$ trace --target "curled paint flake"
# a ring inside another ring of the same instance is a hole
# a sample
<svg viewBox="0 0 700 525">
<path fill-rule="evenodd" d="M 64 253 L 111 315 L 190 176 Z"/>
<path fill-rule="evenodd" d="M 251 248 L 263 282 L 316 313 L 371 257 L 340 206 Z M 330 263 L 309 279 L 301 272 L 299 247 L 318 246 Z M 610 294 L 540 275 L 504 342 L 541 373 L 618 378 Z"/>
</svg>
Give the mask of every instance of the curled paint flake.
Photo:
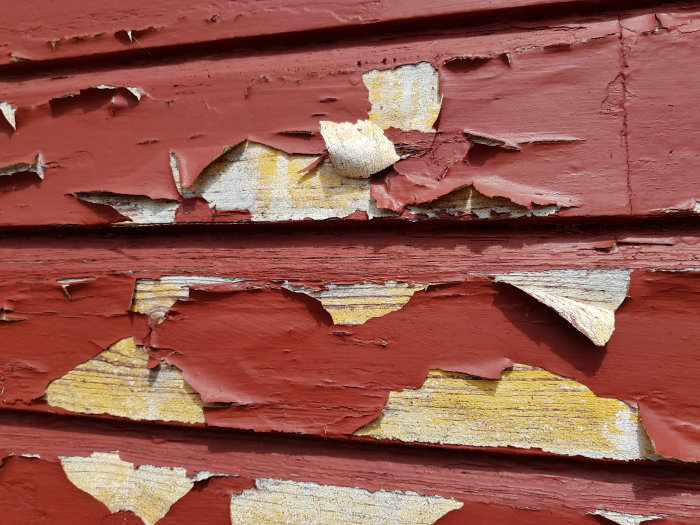
<svg viewBox="0 0 700 525">
<path fill-rule="evenodd" d="M 438 496 L 426 496 L 415 492 L 387 491 L 380 490 L 372 492 L 360 488 L 273 479 L 257 479 L 255 488 L 246 490 L 239 494 L 233 493 L 231 497 L 231 525 L 257 525 L 263 523 L 271 525 L 302 525 L 312 523 L 316 525 L 374 525 L 380 523 L 389 523 L 397 525 L 430 525 L 449 512 L 463 507 L 463 502 Z"/>
<path fill-rule="evenodd" d="M 530 207 L 522 206 L 505 197 L 489 197 L 476 190 L 472 185 L 452 191 L 446 195 L 428 203 L 408 206 L 409 211 L 416 214 L 423 214 L 429 217 L 437 217 L 439 211 L 455 216 L 470 214 L 480 219 L 501 219 L 536 216 L 538 217 L 551 215 L 556 213 L 561 209 L 556 205 L 539 205 L 535 204 Z"/>
<path fill-rule="evenodd" d="M 331 316 L 335 324 L 350 325 L 362 324 L 371 318 L 379 317 L 400 309 L 408 302 L 416 291 L 425 290 L 430 284 L 412 284 L 394 281 L 388 281 L 382 284 L 367 282 L 344 285 L 328 284 L 321 290 L 311 290 L 304 287 L 286 284 L 282 286 L 288 290 L 303 293 L 320 301 L 323 307 Z"/>
<path fill-rule="evenodd" d="M 91 414 L 107 414 L 137 420 L 179 421 L 189 423 L 204 423 L 203 402 L 197 392 L 185 382 L 182 372 L 175 366 L 162 364 L 151 370 L 148 366 L 149 356 L 145 349 L 137 346 L 132 338 L 125 338 L 112 345 L 94 358 L 77 366 L 62 377 L 51 382 L 46 391 L 46 399 L 49 405 L 63 408 L 70 411 Z"/>
<path fill-rule="evenodd" d="M 0 112 L 3 116 L 9 125 L 16 131 L 16 116 L 15 118 L 16 109 L 13 105 L 7 102 L 0 102 Z"/>
<path fill-rule="evenodd" d="M 34 162 L 22 162 L 16 163 L 2 167 L 0 167 L 0 176 L 8 176 L 23 172 L 30 172 L 35 174 L 38 178 L 43 180 L 45 172 L 44 171 L 43 161 L 41 153 L 37 153 L 34 158 Z"/>
<path fill-rule="evenodd" d="M 387 70 L 373 70 L 363 74 L 363 81 L 369 92 L 369 100 L 372 106 L 369 112 L 369 119 L 383 129 L 392 127 L 407 131 L 415 131 L 434 132 L 433 126 L 441 109 L 442 97 L 439 93 L 438 72 L 429 62 L 421 62 L 417 64 L 410 64 Z"/>
<path fill-rule="evenodd" d="M 194 477 L 188 476 L 185 469 L 178 467 L 169 468 L 146 465 L 136 466 L 132 463 L 121 460 L 118 452 L 95 452 L 88 457 L 60 457 L 62 467 L 68 478 L 75 486 L 89 494 L 106 505 L 111 512 L 131 511 L 141 519 L 145 525 L 153 525 L 167 514 L 171 506 L 189 492 L 195 481 Z"/>
<path fill-rule="evenodd" d="M 490 447 L 538 448 L 551 453 L 628 460 L 654 457 L 653 447 L 644 430 L 637 411 L 620 400 L 597 397 L 587 386 L 533 366 L 515 364 L 497 380 L 485 379 L 458 373 L 432 369 L 421 388 L 390 392 L 387 404 L 380 417 L 357 431 L 355 435 L 369 436 L 379 439 L 397 439 L 402 441 Z"/>
<path fill-rule="evenodd" d="M 554 310 L 598 346 L 604 346 L 613 334 L 615 326 L 615 311 L 625 299 L 629 287 L 631 270 L 618 269 L 616 270 L 551 270 L 540 272 L 515 272 L 495 275 L 496 282 L 505 282 L 520 289 Z"/>
<path fill-rule="evenodd" d="M 163 199 L 152 199 L 143 195 L 130 195 L 107 192 L 80 192 L 75 195 L 82 201 L 111 206 L 120 214 L 131 219 L 127 222 L 122 222 L 117 224 L 167 224 L 175 222 L 175 215 L 179 205 L 178 201 Z"/>
<path fill-rule="evenodd" d="M 384 134 L 383 130 L 378 126 L 370 121 L 363 121 L 338 123 L 327 121 L 320 121 L 320 132 L 325 142 L 329 157 L 335 171 L 342 176 L 350 178 L 368 178 L 372 175 L 389 167 L 399 160 L 393 144 Z"/>
</svg>

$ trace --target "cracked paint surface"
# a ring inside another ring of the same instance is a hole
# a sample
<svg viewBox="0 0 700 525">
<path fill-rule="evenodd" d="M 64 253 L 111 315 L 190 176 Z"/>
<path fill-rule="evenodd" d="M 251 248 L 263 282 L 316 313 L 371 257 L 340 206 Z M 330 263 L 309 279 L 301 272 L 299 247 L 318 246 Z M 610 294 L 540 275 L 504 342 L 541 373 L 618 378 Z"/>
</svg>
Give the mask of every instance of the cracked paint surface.
<svg viewBox="0 0 700 525">
<path fill-rule="evenodd" d="M 395 439 L 403 441 L 495 447 L 538 448 L 559 454 L 630 460 L 651 457 L 653 449 L 641 424 L 637 411 L 620 401 L 598 397 L 582 384 L 535 367 L 516 364 L 498 380 L 482 379 L 463 374 L 432 370 L 421 387 L 390 393 L 387 405 L 378 419 L 354 433 L 379 439 Z"/>
<path fill-rule="evenodd" d="M 61 464 L 66 475 L 73 484 L 107 506 L 112 513 L 127 509 L 140 517 L 145 525 L 152 525 L 165 516 L 172 505 L 188 493 L 193 486 L 194 479 L 188 476 L 185 469 L 177 467 L 172 468 L 147 465 L 136 466 L 132 463 L 121 460 L 118 452 L 93 452 L 90 457 L 61 457 Z"/>
<path fill-rule="evenodd" d="M 153 368 L 148 367 L 149 355 L 145 349 L 137 346 L 132 338 L 126 338 L 119 341 L 89 361 L 79 365 L 62 377 L 53 381 L 46 390 L 46 400 L 49 405 L 63 408 L 70 411 L 91 414 L 106 414 L 138 420 L 178 421 L 188 423 L 204 423 L 203 403 L 198 394 L 185 382 L 182 372 L 172 365 L 160 364 Z"/>
<path fill-rule="evenodd" d="M 369 282 L 346 285 L 329 284 L 320 290 L 310 290 L 301 286 L 285 285 L 286 289 L 297 292 L 303 293 L 320 301 L 324 308 L 331 316 L 335 324 L 346 325 L 355 325 L 362 324 L 371 318 L 380 317 L 403 307 L 411 298 L 415 292 L 425 290 L 429 284 L 411 283 L 388 281 L 382 284 Z"/>
<path fill-rule="evenodd" d="M 417 64 L 410 64 L 387 70 L 373 70 L 362 75 L 362 79 L 369 92 L 369 100 L 372 106 L 369 112 L 369 119 L 383 129 L 392 127 L 406 131 L 434 132 L 433 126 L 440 112 L 442 97 L 439 92 L 438 70 L 428 62 L 421 62 Z"/>
<path fill-rule="evenodd" d="M 631 270 L 553 270 L 542 272 L 519 272 L 497 275 L 494 280 L 513 285 L 554 310 L 598 346 L 604 346 L 612 336 L 615 326 L 615 311 L 625 299 L 629 288 Z"/>
<path fill-rule="evenodd" d="M 250 525 L 262 523 L 297 525 L 312 523 L 320 525 L 334 525 L 340 523 L 356 525 L 377 525 L 381 524 L 402 525 L 430 525 L 449 512 L 462 507 L 462 503 L 454 499 L 422 495 L 414 492 L 388 491 L 381 490 L 372 492 L 360 488 L 319 484 L 311 482 L 290 481 L 274 479 L 257 479 L 255 488 L 246 490 L 239 494 L 233 494 L 231 501 L 231 524 L 236 525 Z"/>
</svg>

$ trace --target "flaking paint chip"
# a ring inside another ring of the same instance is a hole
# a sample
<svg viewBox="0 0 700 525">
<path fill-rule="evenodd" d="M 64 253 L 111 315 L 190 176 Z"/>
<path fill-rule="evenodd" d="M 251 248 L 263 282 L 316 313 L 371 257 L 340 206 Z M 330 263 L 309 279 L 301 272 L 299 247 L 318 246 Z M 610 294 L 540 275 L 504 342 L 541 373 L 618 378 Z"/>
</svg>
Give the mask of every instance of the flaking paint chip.
<svg viewBox="0 0 700 525">
<path fill-rule="evenodd" d="M 439 84 L 438 71 L 428 61 L 415 64 L 403 65 L 393 69 L 383 70 L 373 70 L 363 74 L 363 81 L 369 92 L 369 100 L 371 104 L 369 119 L 383 129 L 392 127 L 407 131 L 434 132 L 433 126 L 440 112 L 443 97 L 439 94 Z"/>
<path fill-rule="evenodd" d="M 530 207 L 520 205 L 505 197 L 489 197 L 476 190 L 473 184 L 453 191 L 446 195 L 427 203 L 408 206 L 409 211 L 416 214 L 423 214 L 433 218 L 438 217 L 440 212 L 455 216 L 470 214 L 479 219 L 507 219 L 534 216 L 538 217 L 551 215 L 556 213 L 561 209 L 554 204 L 546 205 L 540 205 L 534 204 Z"/>
<path fill-rule="evenodd" d="M 13 105 L 7 102 L 0 102 L 0 112 L 11 127 L 16 130 L 16 116 L 15 118 L 16 109 Z"/>
<path fill-rule="evenodd" d="M 412 442 L 491 447 L 538 448 L 550 453 L 625 460 L 653 457 L 654 451 L 643 427 L 637 411 L 620 400 L 598 397 L 587 387 L 575 381 L 532 366 L 516 364 L 497 380 L 485 379 L 454 372 L 431 370 L 421 388 L 390 392 L 388 401 L 380 417 L 357 431 L 355 435 Z"/>
<path fill-rule="evenodd" d="M 173 365 L 162 364 L 152 369 L 148 368 L 149 355 L 144 349 L 137 346 L 132 338 L 125 338 L 112 345 L 94 358 L 77 366 L 62 377 L 53 381 L 46 390 L 46 400 L 49 405 L 75 412 L 90 414 L 106 414 L 138 420 L 178 421 L 188 423 L 204 423 L 203 401 L 197 392 L 185 382 L 182 371 Z"/>
<path fill-rule="evenodd" d="M 639 525 L 644 522 L 663 519 L 663 516 L 655 515 L 647 515 L 631 514 L 601 509 L 588 513 L 591 515 L 600 516 L 610 521 L 619 525 Z"/>
<path fill-rule="evenodd" d="M 131 220 L 119 224 L 167 224 L 174 223 L 176 212 L 179 206 L 179 201 L 164 199 L 153 199 L 143 195 L 131 195 L 108 192 L 82 192 L 75 194 L 79 199 L 87 202 L 106 205 L 112 207 L 121 215 L 127 217 Z"/>
<path fill-rule="evenodd" d="M 171 506 L 189 492 L 195 481 L 194 477 L 188 476 L 185 469 L 177 467 L 170 468 L 147 465 L 136 466 L 132 463 L 121 460 L 118 452 L 94 452 L 90 457 L 61 457 L 61 464 L 67 477 L 75 486 L 89 494 L 107 506 L 112 513 L 123 511 L 131 511 L 143 521 L 145 525 L 153 525 L 167 514 Z"/>
<path fill-rule="evenodd" d="M 320 132 L 325 142 L 329 158 L 336 172 L 344 177 L 360 179 L 367 178 L 391 166 L 399 160 L 393 144 L 384 134 L 383 130 L 373 122 L 360 120 L 355 123 L 347 122 L 340 123 L 325 121 L 320 121 Z"/>
<path fill-rule="evenodd" d="M 387 281 L 383 283 L 377 283 L 367 282 L 343 285 L 329 284 L 320 290 L 311 290 L 304 287 L 285 284 L 284 288 L 296 292 L 303 293 L 318 300 L 326 311 L 330 314 L 334 323 L 344 325 L 355 325 L 362 324 L 373 317 L 379 317 L 400 309 L 409 301 L 415 292 L 425 290 L 430 284 L 416 283 L 412 284 L 394 281 Z"/>
<path fill-rule="evenodd" d="M 33 172 L 39 179 L 44 180 L 44 170 L 43 161 L 41 153 L 36 153 L 33 162 L 20 162 L 0 167 L 0 176 L 8 176 L 23 172 Z"/>
<path fill-rule="evenodd" d="M 255 488 L 246 490 L 239 494 L 231 494 L 231 525 L 258 525 L 264 523 L 270 525 L 375 525 L 382 524 L 405 525 L 430 525 L 449 512 L 462 507 L 462 502 L 437 496 L 426 496 L 410 491 L 405 492 L 380 490 L 371 492 L 361 488 L 272 479 L 257 479 Z"/>
<path fill-rule="evenodd" d="M 615 325 L 615 311 L 625 299 L 629 287 L 631 270 L 624 269 L 614 270 L 551 270 L 539 272 L 515 272 L 495 275 L 496 282 L 504 282 L 516 287 L 554 310 L 598 346 L 604 346 L 613 334 Z"/>
</svg>

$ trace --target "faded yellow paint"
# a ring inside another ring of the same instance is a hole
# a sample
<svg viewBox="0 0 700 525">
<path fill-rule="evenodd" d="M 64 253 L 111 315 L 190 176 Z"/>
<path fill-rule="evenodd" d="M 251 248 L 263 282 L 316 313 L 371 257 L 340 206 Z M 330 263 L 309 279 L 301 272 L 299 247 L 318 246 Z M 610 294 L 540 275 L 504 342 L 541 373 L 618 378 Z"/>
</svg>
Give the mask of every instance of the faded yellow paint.
<svg viewBox="0 0 700 525">
<path fill-rule="evenodd" d="M 197 285 L 229 284 L 242 281 L 244 279 L 214 276 L 174 276 L 163 276 L 157 279 L 137 279 L 132 300 L 131 311 L 147 315 L 157 322 L 163 321 L 167 312 L 178 300 L 188 300 L 190 286 Z"/>
<path fill-rule="evenodd" d="M 459 501 L 438 496 L 425 496 L 414 492 L 382 491 L 371 492 L 360 488 L 271 479 L 257 479 L 255 489 L 248 489 L 240 494 L 232 494 L 231 505 L 231 525 L 257 525 L 261 524 L 276 525 L 376 525 L 380 524 L 403 525 L 430 525 L 449 512 L 464 506 Z"/>
<path fill-rule="evenodd" d="M 373 70 L 363 74 L 363 81 L 369 92 L 369 100 L 371 105 L 368 119 L 384 129 L 392 127 L 407 131 L 414 130 L 428 132 L 434 131 L 433 126 L 440 113 L 442 98 L 438 91 L 438 72 L 428 61 L 415 64 L 410 64 L 387 70 Z"/>
<path fill-rule="evenodd" d="M 430 285 L 418 283 L 412 284 L 394 281 L 389 281 L 380 284 L 368 282 L 345 285 L 328 284 L 323 290 L 310 290 L 300 286 L 285 285 L 285 288 L 294 291 L 304 293 L 320 301 L 323 307 L 331 316 L 335 324 L 348 325 L 355 325 L 362 324 L 371 318 L 379 317 L 400 309 L 409 301 L 415 292 L 424 290 Z"/>
<path fill-rule="evenodd" d="M 370 196 L 369 184 L 366 180 L 346 178 L 335 171 L 330 161 L 326 160 L 307 173 L 299 173 L 318 159 L 318 155 L 301 155 L 289 154 L 262 144 L 246 141 L 234 147 L 210 164 L 198 178 L 191 190 L 191 195 L 200 195 L 218 210 L 249 210 L 252 221 L 284 221 L 291 220 L 341 218 L 358 211 L 366 212 L 370 217 L 392 215 L 391 212 L 378 210 Z"/>
<path fill-rule="evenodd" d="M 354 433 L 358 435 L 405 441 L 494 447 L 539 448 L 548 452 L 597 458 L 634 459 L 652 457 L 653 448 L 641 424 L 637 410 L 618 400 L 598 397 L 587 387 L 577 382 L 535 367 L 517 364 L 503 374 L 499 380 L 484 379 L 458 373 L 432 370 L 421 388 L 391 392 L 386 406 L 379 418 Z"/>
<path fill-rule="evenodd" d="M 61 457 L 61 464 L 69 480 L 78 488 L 86 492 L 107 506 L 112 513 L 124 510 L 133 512 L 147 525 L 153 525 L 166 515 L 172 505 L 189 492 L 193 485 L 194 478 L 187 476 L 185 469 L 177 467 L 171 468 L 146 465 L 136 467 L 131 463 L 120 460 L 118 452 L 95 452 L 89 457 Z"/>
<path fill-rule="evenodd" d="M 190 423 L 204 422 L 203 402 L 197 392 L 185 382 L 182 372 L 172 365 L 162 364 L 153 369 L 148 369 L 148 353 L 135 344 L 131 337 L 119 341 L 92 359 L 79 365 L 62 377 L 52 382 L 46 390 L 46 399 L 49 405 L 63 408 L 70 411 L 92 414 L 109 414 L 136 420 L 180 421 Z"/>
<path fill-rule="evenodd" d="M 530 208 L 515 203 L 504 197 L 489 197 L 476 190 L 473 185 L 457 189 L 431 202 L 408 206 L 409 211 L 416 214 L 424 214 L 430 217 L 436 217 L 438 212 L 441 212 L 456 216 L 470 214 L 480 219 L 502 219 L 535 216 L 546 216 L 558 212 L 559 208 L 555 205 L 534 205 Z"/>
</svg>

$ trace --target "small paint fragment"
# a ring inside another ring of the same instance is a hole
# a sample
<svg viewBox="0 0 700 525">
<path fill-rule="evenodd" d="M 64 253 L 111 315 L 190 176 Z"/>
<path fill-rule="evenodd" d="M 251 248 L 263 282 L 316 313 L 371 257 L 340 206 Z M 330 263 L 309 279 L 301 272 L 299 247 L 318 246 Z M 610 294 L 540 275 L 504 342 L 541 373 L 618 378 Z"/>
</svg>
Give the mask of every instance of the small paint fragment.
<svg viewBox="0 0 700 525">
<path fill-rule="evenodd" d="M 231 525 L 250 525 L 267 524 L 304 525 L 308 524 L 321 525 L 372 525 L 383 524 L 406 525 L 430 525 L 449 512 L 463 507 L 463 502 L 438 496 L 425 496 L 412 491 L 382 491 L 371 492 L 361 488 L 272 479 L 257 479 L 255 488 L 246 490 L 239 494 L 233 493 L 231 499 Z"/>
<path fill-rule="evenodd" d="M 0 307 L 0 323 L 5 322 L 17 322 L 25 320 L 24 318 L 18 317 L 13 317 L 8 315 L 8 313 L 12 311 L 3 307 Z"/>
<path fill-rule="evenodd" d="M 178 201 L 163 199 L 152 199 L 143 195 L 131 195 L 99 191 L 97 192 L 81 192 L 76 194 L 77 198 L 90 203 L 107 205 L 112 207 L 121 215 L 129 218 L 129 221 L 123 221 L 115 224 L 169 224 L 175 222 L 175 215 L 179 205 Z"/>
<path fill-rule="evenodd" d="M 37 177 L 42 180 L 44 179 L 44 168 L 41 153 L 37 153 L 34 158 L 34 162 L 24 162 L 14 163 L 6 166 L 0 167 L 0 176 L 9 176 L 24 172 L 30 172 L 36 174 Z"/>
<path fill-rule="evenodd" d="M 495 275 L 496 282 L 504 282 L 516 287 L 553 309 L 598 346 L 604 346 L 613 334 L 615 326 L 615 311 L 625 299 L 629 287 L 631 270 L 618 269 L 616 270 L 552 270 L 540 272 L 517 272 Z"/>
<path fill-rule="evenodd" d="M 591 515 L 600 516 L 610 521 L 619 525 L 639 525 L 646 521 L 652 521 L 654 520 L 663 519 L 663 516 L 653 515 L 643 515 L 623 513 L 615 511 L 611 511 L 603 509 L 600 509 L 589 513 Z"/>
<path fill-rule="evenodd" d="M 129 86 L 124 86 L 123 88 L 136 98 L 139 102 L 144 94 L 143 90 L 137 87 Z M 113 85 L 102 84 L 96 86 L 96 89 L 103 90 L 117 90 L 121 89 L 121 87 Z"/>
<path fill-rule="evenodd" d="M 410 284 L 405 282 L 387 281 L 381 284 L 377 283 L 367 282 L 345 285 L 329 284 L 320 290 L 311 290 L 304 287 L 286 284 L 282 287 L 292 291 L 303 293 L 320 301 L 323 307 L 331 316 L 335 324 L 348 325 L 359 325 L 374 317 L 379 317 L 400 309 L 409 301 L 415 292 L 424 290 L 430 285 L 418 283 Z"/>
<path fill-rule="evenodd" d="M 363 74 L 363 81 L 369 92 L 369 100 L 371 104 L 369 119 L 383 129 L 396 128 L 406 131 L 434 132 L 433 126 L 440 112 L 443 97 L 439 93 L 439 84 L 438 71 L 428 62 L 421 62 L 417 64 L 410 64 L 387 70 L 373 70 Z"/>
<path fill-rule="evenodd" d="M 538 448 L 550 453 L 628 460 L 652 457 L 653 448 L 643 428 L 637 411 L 621 401 L 598 397 L 587 387 L 575 381 L 532 366 L 516 364 L 495 381 L 458 373 L 432 369 L 421 388 L 390 392 L 387 404 L 380 417 L 357 431 L 355 435 L 402 441 L 492 447 Z"/>
<path fill-rule="evenodd" d="M 325 142 L 331 164 L 337 173 L 345 177 L 363 179 L 388 168 L 400 159 L 396 152 L 393 144 L 384 134 L 383 130 L 371 121 L 363 121 L 338 123 L 327 121 L 320 121 L 320 132 Z"/>
<path fill-rule="evenodd" d="M 13 105 L 7 102 L 0 102 L 0 112 L 3 116 L 9 125 L 16 131 L 16 116 L 15 118 L 16 109 Z"/>
<path fill-rule="evenodd" d="M 307 173 L 299 173 L 319 157 L 315 155 L 292 155 L 259 143 L 244 141 L 226 152 L 210 164 L 197 178 L 192 186 L 190 196 L 200 196 L 218 211 L 237 210 L 249 210 L 252 222 L 342 218 L 358 211 L 367 213 L 369 217 L 391 215 L 391 212 L 378 210 L 370 196 L 369 184 L 364 180 L 356 180 L 340 176 L 326 159 Z"/>
<path fill-rule="evenodd" d="M 505 197 L 489 197 L 476 190 L 474 186 L 470 185 L 453 191 L 444 196 L 425 204 L 409 205 L 408 210 L 415 214 L 422 214 L 432 218 L 437 217 L 440 212 L 455 216 L 471 215 L 480 219 L 504 219 L 535 216 L 539 217 L 551 215 L 556 213 L 561 209 L 554 204 L 548 205 L 533 204 L 530 208 L 516 203 Z"/>
<path fill-rule="evenodd" d="M 143 521 L 145 525 L 153 525 L 165 516 L 172 505 L 188 493 L 194 484 L 194 479 L 188 476 L 185 469 L 177 467 L 170 468 L 147 465 L 136 466 L 132 463 L 121 460 L 118 452 L 95 452 L 88 457 L 60 457 L 61 464 L 66 475 L 73 484 L 107 506 L 112 513 L 123 511 L 131 511 Z"/>
<path fill-rule="evenodd" d="M 165 318 L 167 311 L 179 300 L 188 300 L 190 285 L 203 285 L 226 284 L 241 282 L 246 279 L 212 276 L 163 276 L 157 279 L 137 279 L 130 311 L 147 315 L 157 322 L 162 322 Z"/>
<path fill-rule="evenodd" d="M 535 132 L 510 134 L 506 136 L 495 136 L 487 133 L 466 129 L 462 131 L 466 137 L 471 143 L 494 147 L 499 147 L 507 150 L 520 151 L 522 145 L 568 144 L 573 143 L 584 142 L 585 140 L 577 137 L 547 133 Z"/>
<path fill-rule="evenodd" d="M 137 420 L 179 421 L 189 423 L 204 423 L 203 408 L 204 404 L 198 393 L 186 383 L 182 372 L 176 366 L 161 364 L 151 370 L 148 366 L 149 355 L 145 349 L 136 345 L 133 338 L 125 338 L 112 345 L 94 358 L 77 366 L 62 377 L 50 383 L 46 391 L 46 400 L 49 405 L 75 412 L 90 414 L 107 414 Z"/>
</svg>

